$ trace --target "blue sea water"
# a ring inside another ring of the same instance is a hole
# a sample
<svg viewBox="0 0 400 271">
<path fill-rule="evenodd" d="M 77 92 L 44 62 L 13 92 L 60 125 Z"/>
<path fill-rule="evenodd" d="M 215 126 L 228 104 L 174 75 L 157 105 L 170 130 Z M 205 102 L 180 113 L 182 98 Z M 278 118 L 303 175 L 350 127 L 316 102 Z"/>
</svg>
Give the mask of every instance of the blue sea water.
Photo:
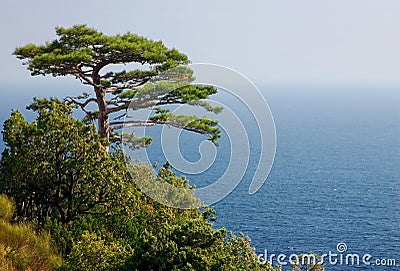
<svg viewBox="0 0 400 271">
<path fill-rule="evenodd" d="M 253 196 L 246 195 L 248 184 L 244 183 L 227 198 L 215 206 L 219 214 L 219 224 L 235 231 L 242 231 L 252 238 L 252 244 L 260 254 L 266 249 L 271 253 L 282 254 L 315 252 L 321 255 L 330 251 L 337 253 L 336 247 L 338 243 L 346 243 L 348 248 L 347 253 L 370 254 L 375 258 L 397 259 L 397 267 L 360 266 L 361 270 L 400 270 L 400 188 L 400 125 L 399 94 L 395 92 L 387 92 L 377 89 L 315 89 L 308 91 L 300 91 L 289 96 L 276 94 L 271 94 L 270 105 L 275 118 L 278 139 L 276 158 L 271 174 L 261 190 Z M 329 265 L 326 270 L 357 270 L 355 266 L 337 265 Z M 264 90 L 266 94 L 268 100 L 268 91 Z"/>
<path fill-rule="evenodd" d="M 258 142 L 250 143 L 252 154 L 249 166 L 243 179 L 234 191 L 225 198 L 212 206 L 216 209 L 218 219 L 214 227 L 224 227 L 237 233 L 242 232 L 250 236 L 253 246 L 258 254 L 268 252 L 268 256 L 282 254 L 287 255 L 314 252 L 320 254 L 337 253 L 338 257 L 356 253 L 360 255 L 360 265 L 328 264 L 325 270 L 400 270 L 400 106 L 400 89 L 372 87 L 313 87 L 309 88 L 293 87 L 263 87 L 262 91 L 270 107 L 275 120 L 277 135 L 277 147 L 274 165 L 267 181 L 257 193 L 249 195 L 248 190 L 259 156 Z M 217 180 L 223 173 L 231 150 L 223 133 L 214 164 L 203 174 L 187 174 L 188 179 L 199 188 Z M 183 134 L 180 142 L 183 155 L 192 162 L 200 159 L 197 145 L 204 139 L 192 134 Z M 17 102 L 11 95 L 0 101 L 0 117 L 3 122 L 14 102 L 21 109 L 21 101 Z M 157 142 L 157 127 L 154 131 L 154 143 L 149 150 L 149 158 L 160 163 L 165 162 Z M 256 124 L 248 115 L 245 123 L 251 139 L 257 140 Z M 397 266 L 378 266 L 374 264 L 376 259 L 395 259 Z M 361 259 L 364 254 L 372 254 L 371 265 L 364 265 Z M 340 243 L 347 244 L 347 251 L 339 253 L 336 246 Z M 275 256 L 273 263 L 278 264 Z"/>
<path fill-rule="evenodd" d="M 332 253 L 332 261 L 325 257 L 326 270 L 400 270 L 400 133 L 400 93 L 395 89 L 363 88 L 293 88 L 292 89 L 262 88 L 274 116 L 277 133 L 277 150 L 274 165 L 268 180 L 256 194 L 248 195 L 248 189 L 259 158 L 259 146 L 251 141 L 252 155 L 248 169 L 242 181 L 232 193 L 221 201 L 213 205 L 217 212 L 218 219 L 215 226 L 249 235 L 258 254 L 265 254 L 269 260 L 271 255 L 285 254 L 287 263 L 289 255 L 312 252 L 322 255 Z M 215 163 L 202 174 L 185 174 L 198 187 L 203 187 L 213 182 L 221 176 L 228 165 L 230 151 L 227 136 L 223 132 Z M 201 158 L 197 147 L 203 139 L 185 133 L 181 138 L 181 148 L 183 156 L 193 163 Z M 257 127 L 254 121 L 247 117 L 245 124 L 251 140 L 257 140 Z M 156 144 L 149 149 L 150 160 L 162 163 L 164 156 Z M 397 266 L 377 266 L 374 261 L 396 259 Z M 361 264 L 353 264 L 350 257 L 346 265 L 346 256 L 358 253 Z M 153 132 L 154 142 L 159 142 L 160 128 Z M 371 265 L 363 264 L 362 257 L 366 254 L 372 255 L 372 259 L 366 259 Z M 337 245 L 345 243 L 348 249 L 342 252 L 337 250 Z M 272 260 L 273 264 L 278 264 L 276 255 Z M 233 101 L 233 107 L 239 108 Z"/>
</svg>

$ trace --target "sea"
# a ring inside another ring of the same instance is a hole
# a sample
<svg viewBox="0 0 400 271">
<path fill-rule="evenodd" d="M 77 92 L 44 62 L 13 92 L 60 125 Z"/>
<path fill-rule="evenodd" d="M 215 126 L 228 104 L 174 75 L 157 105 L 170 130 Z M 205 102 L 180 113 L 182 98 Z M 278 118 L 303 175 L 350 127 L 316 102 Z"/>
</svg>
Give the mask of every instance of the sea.
<svg viewBox="0 0 400 271">
<path fill-rule="evenodd" d="M 325 270 L 400 270 L 400 87 L 361 86 L 258 86 L 268 104 L 274 119 L 276 130 L 276 153 L 271 172 L 262 187 L 255 193 L 250 195 L 248 191 L 260 158 L 259 130 L 250 110 L 236 105 L 235 97 L 231 102 L 232 107 L 239 111 L 238 115 L 245 120 L 245 128 L 249 135 L 250 157 L 249 164 L 237 187 L 228 195 L 211 206 L 216 210 L 217 221 L 213 224 L 215 229 L 223 227 L 237 235 L 242 233 L 250 237 L 251 245 L 259 256 L 275 265 L 280 264 L 283 270 L 290 270 L 290 260 L 295 260 L 297 255 L 312 252 L 324 257 Z M 231 152 L 228 133 L 223 130 L 220 144 L 216 149 L 216 158 L 205 172 L 194 174 L 185 174 L 177 170 L 177 174 L 184 174 L 197 188 L 211 184 L 221 177 L 228 166 Z M 23 110 L 29 120 L 35 116 L 23 109 L 30 102 L 33 96 L 56 96 L 47 90 L 33 94 L 22 88 L 20 96 L 17 89 L 12 92 L 5 90 L 0 96 L 0 122 L 5 121 L 12 108 Z M 198 147 L 205 139 L 200 135 L 183 131 L 179 141 L 181 153 L 189 162 L 195 162 L 202 158 Z M 161 166 L 166 160 L 160 147 L 160 128 L 155 128 L 148 133 L 154 137 L 152 145 L 148 148 L 148 158 Z M 66 88 L 56 94 L 60 97 L 70 94 Z M 0 150 L 5 147 L 1 141 Z"/>
</svg>

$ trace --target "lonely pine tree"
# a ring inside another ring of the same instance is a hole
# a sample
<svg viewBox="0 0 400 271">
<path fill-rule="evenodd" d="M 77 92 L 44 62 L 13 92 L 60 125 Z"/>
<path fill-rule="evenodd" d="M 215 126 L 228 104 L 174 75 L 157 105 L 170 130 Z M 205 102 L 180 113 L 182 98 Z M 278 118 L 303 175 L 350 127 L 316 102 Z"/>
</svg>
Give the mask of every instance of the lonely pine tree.
<svg viewBox="0 0 400 271">
<path fill-rule="evenodd" d="M 202 117 L 182 115 L 175 115 L 163 106 L 173 104 L 187 104 L 195 106 L 201 106 L 207 110 L 217 113 L 222 109 L 210 106 L 204 99 L 217 92 L 216 87 L 190 84 L 194 79 L 192 70 L 182 65 L 189 64 L 188 56 L 175 49 L 169 49 L 160 41 L 155 41 L 130 33 L 109 36 L 102 33 L 85 25 L 76 25 L 70 28 L 56 27 L 57 39 L 42 45 L 29 44 L 25 46 L 16 48 L 14 54 L 17 58 L 21 59 L 33 76 L 40 75 L 51 75 L 55 77 L 71 75 L 93 89 L 92 95 L 85 92 L 81 96 L 75 97 L 67 96 L 65 101 L 82 109 L 86 114 L 86 120 L 97 120 L 97 127 L 99 135 L 107 140 L 121 140 L 121 136 L 117 131 L 123 128 L 135 126 L 151 126 L 159 124 L 165 124 L 175 127 L 192 131 L 206 135 L 215 145 L 220 135 L 220 130 L 217 126 L 217 121 Z M 125 116 L 130 104 L 132 110 L 151 108 L 157 113 L 145 120 L 136 120 L 120 121 Z M 138 140 L 134 136 L 132 141 L 138 141 L 144 143 L 138 146 L 147 146 L 152 139 Z M 129 70 L 115 70 L 116 65 L 129 66 L 134 66 Z M 89 110 L 91 104 L 97 105 L 95 110 Z M 112 114 L 117 116 L 110 120 Z"/>
</svg>

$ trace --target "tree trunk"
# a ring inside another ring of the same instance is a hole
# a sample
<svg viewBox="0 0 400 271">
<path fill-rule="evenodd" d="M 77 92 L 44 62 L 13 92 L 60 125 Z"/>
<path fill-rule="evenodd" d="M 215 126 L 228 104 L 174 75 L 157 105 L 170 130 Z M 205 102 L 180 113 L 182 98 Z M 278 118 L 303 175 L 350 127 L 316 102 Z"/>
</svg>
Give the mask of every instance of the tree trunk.
<svg viewBox="0 0 400 271">
<path fill-rule="evenodd" d="M 108 143 L 109 139 L 109 123 L 107 111 L 107 103 L 105 97 L 105 93 L 102 92 L 95 96 L 97 96 L 97 101 L 99 110 L 98 121 L 98 132 L 101 137 L 106 139 Z"/>
<path fill-rule="evenodd" d="M 99 111 L 98 118 L 98 134 L 99 134 L 101 138 L 105 138 L 107 142 L 108 143 L 109 143 L 110 135 L 110 131 L 108 115 L 107 109 L 106 92 L 101 86 L 99 71 L 106 64 L 103 64 L 98 66 L 93 70 L 92 77 L 94 85 L 94 89 L 96 94 L 96 98 L 98 106 Z M 105 150 L 108 151 L 108 145 Z"/>
<path fill-rule="evenodd" d="M 108 115 L 107 108 L 107 103 L 104 90 L 95 88 L 96 98 L 98 106 L 99 111 L 98 118 L 98 133 L 102 138 L 106 139 L 107 143 L 109 143 L 110 135 L 110 131 Z M 107 152 L 108 150 L 108 145 L 106 148 Z"/>
</svg>

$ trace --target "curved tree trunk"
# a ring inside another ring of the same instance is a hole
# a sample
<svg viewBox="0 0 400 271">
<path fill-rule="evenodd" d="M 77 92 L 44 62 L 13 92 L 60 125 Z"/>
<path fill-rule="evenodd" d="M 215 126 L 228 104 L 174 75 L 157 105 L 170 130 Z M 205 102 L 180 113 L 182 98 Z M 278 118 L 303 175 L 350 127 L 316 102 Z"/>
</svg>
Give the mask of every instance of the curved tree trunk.
<svg viewBox="0 0 400 271">
<path fill-rule="evenodd" d="M 99 110 L 98 121 L 98 132 L 101 137 L 106 139 L 108 143 L 109 141 L 109 131 L 110 131 L 109 127 L 109 123 L 107 111 L 107 102 L 105 98 L 105 94 L 104 92 L 100 90 L 96 90 L 96 94 L 97 102 Z"/>
<path fill-rule="evenodd" d="M 110 131 L 108 115 L 107 108 L 106 92 L 101 86 L 99 72 L 102 67 L 102 65 L 98 65 L 94 70 L 92 74 L 93 84 L 96 95 L 96 99 L 98 106 L 99 111 L 98 116 L 98 133 L 100 137 L 105 138 L 107 142 L 109 142 L 110 136 Z M 107 152 L 108 150 L 108 145 L 106 148 Z"/>
<path fill-rule="evenodd" d="M 101 95 L 97 95 L 97 101 L 99 109 L 98 122 L 98 133 L 100 137 L 105 138 L 107 143 L 111 143 L 110 142 L 110 131 L 108 115 L 107 110 L 107 104 L 104 93 L 99 94 Z M 108 152 L 109 150 L 109 145 L 107 144 L 105 147 L 105 151 Z"/>
</svg>

